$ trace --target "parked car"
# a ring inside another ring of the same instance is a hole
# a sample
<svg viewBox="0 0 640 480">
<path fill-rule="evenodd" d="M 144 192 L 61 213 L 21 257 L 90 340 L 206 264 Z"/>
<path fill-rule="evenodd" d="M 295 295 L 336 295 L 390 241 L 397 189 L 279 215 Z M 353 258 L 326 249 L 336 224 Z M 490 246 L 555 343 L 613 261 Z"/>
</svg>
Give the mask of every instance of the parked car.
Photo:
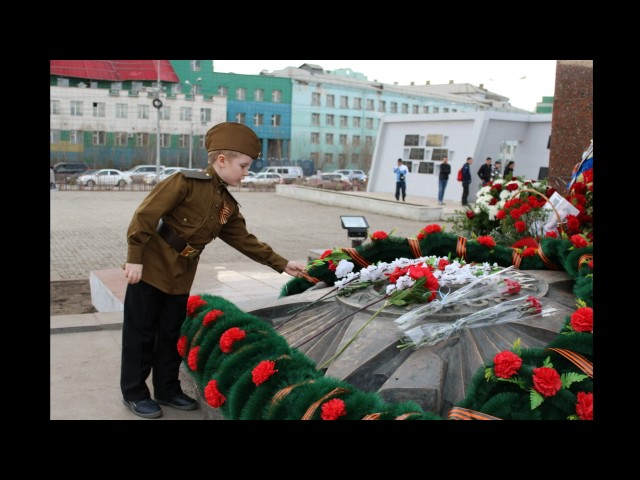
<svg viewBox="0 0 640 480">
<path fill-rule="evenodd" d="M 352 183 L 355 179 L 361 182 L 366 182 L 368 177 L 363 170 L 357 169 L 339 169 L 329 173 L 339 173 L 345 175 Z"/>
<path fill-rule="evenodd" d="M 275 187 L 275 185 L 284 183 L 284 180 L 281 174 L 276 173 L 264 172 L 260 172 L 253 176 L 245 176 L 242 180 L 240 185 L 245 186 L 252 188 L 256 186 L 260 186 Z"/>
<path fill-rule="evenodd" d="M 155 184 L 165 179 L 171 175 L 180 171 L 189 171 L 187 170 L 196 171 L 201 170 L 196 168 L 180 167 L 166 167 L 160 174 L 158 177 L 155 172 L 146 174 L 143 178 L 143 183 L 150 185 Z"/>
<path fill-rule="evenodd" d="M 83 173 L 89 170 L 89 166 L 85 163 L 56 163 L 53 168 L 55 174 L 61 174 L 69 175 Z"/>
<path fill-rule="evenodd" d="M 98 170 L 93 170 L 89 171 L 84 174 L 77 177 L 77 184 L 88 187 L 92 187 L 96 185 L 103 186 L 107 186 L 105 185 L 123 187 L 132 183 L 132 181 L 130 177 L 124 175 L 122 171 L 114 169 L 100 169 Z"/>
<path fill-rule="evenodd" d="M 302 181 L 304 174 L 302 168 L 298 166 L 270 166 L 262 169 L 261 172 L 274 173 L 280 174 L 282 176 L 284 183 L 289 184 Z"/>
<path fill-rule="evenodd" d="M 312 187 L 336 190 L 352 190 L 352 184 L 345 175 L 337 173 L 322 173 L 320 177 L 318 174 L 309 176 L 305 180 L 305 184 Z"/>
<path fill-rule="evenodd" d="M 142 183 L 145 176 L 151 173 L 155 174 L 157 171 L 157 166 L 149 164 L 147 165 L 139 165 L 128 170 L 122 172 L 125 176 L 129 178 L 135 183 Z M 166 167 L 161 164 L 159 173 L 162 173 Z"/>
</svg>

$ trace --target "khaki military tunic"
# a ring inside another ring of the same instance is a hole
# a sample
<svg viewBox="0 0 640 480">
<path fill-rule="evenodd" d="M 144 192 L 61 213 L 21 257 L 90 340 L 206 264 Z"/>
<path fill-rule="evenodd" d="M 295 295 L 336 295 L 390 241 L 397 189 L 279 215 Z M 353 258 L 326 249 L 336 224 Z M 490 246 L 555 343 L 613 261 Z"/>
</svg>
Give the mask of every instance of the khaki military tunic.
<svg viewBox="0 0 640 480">
<path fill-rule="evenodd" d="M 261 242 L 247 231 L 245 219 L 240 212 L 238 203 L 227 190 L 226 185 L 210 166 L 206 173 L 186 171 L 179 172 L 158 183 L 136 210 L 128 229 L 127 236 L 128 248 L 127 263 L 143 264 L 142 280 L 168 294 L 177 295 L 189 293 L 196 273 L 199 257 L 189 258 L 180 256 L 156 231 L 161 219 L 192 247 L 202 251 L 206 245 L 218 237 L 237 250 L 259 263 L 269 266 L 279 273 L 283 272 L 288 260 L 274 252 L 268 244 Z"/>
</svg>

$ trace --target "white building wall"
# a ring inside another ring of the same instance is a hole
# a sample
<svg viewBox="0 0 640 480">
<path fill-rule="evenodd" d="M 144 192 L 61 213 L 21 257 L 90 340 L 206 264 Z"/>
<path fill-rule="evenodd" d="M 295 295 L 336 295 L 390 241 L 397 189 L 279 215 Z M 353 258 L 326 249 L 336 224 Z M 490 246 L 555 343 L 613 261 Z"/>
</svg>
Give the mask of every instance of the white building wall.
<svg viewBox="0 0 640 480">
<path fill-rule="evenodd" d="M 420 135 L 420 146 L 424 147 L 426 134 L 443 134 L 445 141 L 443 148 L 449 148 L 449 161 L 452 171 L 445 192 L 445 202 L 460 203 L 462 194 L 462 184 L 456 180 L 457 172 L 469 155 L 475 159 L 471 167 L 472 179 L 469 198 L 472 202 L 480 186 L 480 181 L 476 173 L 488 155 L 494 160 L 505 158 L 501 148 L 503 142 L 517 140 L 517 147 L 513 156 L 515 163 L 515 174 L 537 180 L 540 167 L 549 167 L 548 139 L 551 131 L 551 114 L 524 114 L 497 112 L 475 112 L 425 115 L 387 115 L 382 118 L 369 175 L 368 192 L 395 192 L 395 175 L 393 171 L 399 157 L 411 163 L 411 172 L 407 178 L 407 201 L 413 196 L 437 198 L 439 166 L 440 162 L 436 160 L 433 173 L 418 173 L 419 160 L 409 160 L 410 147 L 404 145 L 406 135 Z"/>
</svg>

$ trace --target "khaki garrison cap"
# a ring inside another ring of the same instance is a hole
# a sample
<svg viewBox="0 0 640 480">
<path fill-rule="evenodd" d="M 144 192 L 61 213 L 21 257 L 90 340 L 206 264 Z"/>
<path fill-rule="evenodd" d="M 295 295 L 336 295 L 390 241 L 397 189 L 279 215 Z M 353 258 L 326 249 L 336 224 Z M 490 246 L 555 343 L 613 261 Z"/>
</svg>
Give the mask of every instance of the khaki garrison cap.
<svg viewBox="0 0 640 480">
<path fill-rule="evenodd" d="M 225 122 L 216 125 L 208 130 L 205 139 L 206 151 L 228 150 L 235 151 L 248 155 L 254 159 L 258 158 L 261 152 L 261 143 L 255 132 L 245 125 L 233 122 Z"/>
</svg>

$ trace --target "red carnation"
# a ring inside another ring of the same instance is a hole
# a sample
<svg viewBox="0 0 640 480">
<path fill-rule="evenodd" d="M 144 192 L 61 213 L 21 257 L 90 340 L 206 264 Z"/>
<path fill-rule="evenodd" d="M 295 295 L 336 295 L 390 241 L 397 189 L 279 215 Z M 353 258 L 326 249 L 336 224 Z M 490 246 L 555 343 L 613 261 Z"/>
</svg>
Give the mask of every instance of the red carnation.
<svg viewBox="0 0 640 480">
<path fill-rule="evenodd" d="M 323 252 L 319 258 L 319 259 L 323 259 L 332 253 L 332 251 L 333 250 L 329 249 Z"/>
<path fill-rule="evenodd" d="M 588 264 L 589 268 L 593 269 L 593 259 L 589 261 Z"/>
<path fill-rule="evenodd" d="M 574 247 L 579 248 L 583 248 L 588 246 L 588 242 L 587 241 L 582 235 L 577 234 L 571 236 L 570 239 Z"/>
<path fill-rule="evenodd" d="M 498 199 L 496 198 L 491 198 L 489 201 L 489 205 L 496 205 L 498 203 Z"/>
<path fill-rule="evenodd" d="M 208 312 L 203 319 L 203 325 L 206 326 L 211 323 L 215 321 L 218 317 L 222 315 L 224 313 L 220 310 L 215 310 L 215 309 Z"/>
<path fill-rule="evenodd" d="M 196 346 L 190 350 L 188 357 L 188 364 L 189 368 L 193 371 L 197 371 L 197 356 L 200 349 L 200 346 Z"/>
<path fill-rule="evenodd" d="M 510 378 L 517 373 L 522 364 L 522 359 L 514 353 L 510 351 L 503 351 L 495 355 L 494 359 L 494 372 L 496 376 L 504 379 Z"/>
<path fill-rule="evenodd" d="M 512 248 L 517 248 L 530 247 L 537 248 L 538 244 L 534 238 L 530 237 L 523 237 L 515 242 L 512 246 Z"/>
<path fill-rule="evenodd" d="M 264 360 L 257 365 L 252 371 L 252 380 L 255 385 L 258 386 L 263 383 L 267 380 L 274 374 L 279 371 L 275 369 L 275 361 L 268 360 Z"/>
<path fill-rule="evenodd" d="M 426 236 L 422 230 L 417 236 L 416 238 L 419 240 L 423 240 Z"/>
<path fill-rule="evenodd" d="M 340 399 L 331 399 L 323 404 L 321 408 L 321 420 L 336 420 L 340 417 L 346 415 L 346 409 L 344 401 Z"/>
<path fill-rule="evenodd" d="M 520 292 L 521 290 L 521 286 L 519 282 L 507 278 L 504 281 L 507 288 L 507 293 L 511 295 L 513 295 Z"/>
<path fill-rule="evenodd" d="M 246 336 L 246 332 L 237 327 L 232 327 L 227 330 L 221 335 L 219 343 L 222 352 L 226 353 L 230 353 L 235 342 L 244 339 Z"/>
<path fill-rule="evenodd" d="M 440 225 L 436 224 L 430 224 L 425 227 L 424 230 L 427 235 L 434 233 L 437 233 L 442 231 L 442 229 Z"/>
<path fill-rule="evenodd" d="M 568 214 L 566 218 L 566 222 L 567 228 L 570 233 L 576 233 L 580 231 L 580 221 L 576 216 Z"/>
<path fill-rule="evenodd" d="M 524 251 L 522 253 L 522 258 L 536 255 L 537 251 L 537 249 L 533 247 L 526 247 Z"/>
<path fill-rule="evenodd" d="M 383 240 L 387 238 L 388 238 L 388 234 L 386 232 L 382 231 L 377 231 L 372 234 L 371 235 L 371 239 L 374 240 Z"/>
<path fill-rule="evenodd" d="M 509 191 L 514 191 L 519 189 L 519 186 L 517 182 L 510 182 L 506 184 L 505 188 Z"/>
<path fill-rule="evenodd" d="M 187 316 L 192 317 L 200 307 L 206 305 L 206 301 L 202 299 L 199 295 L 193 295 L 188 298 L 187 305 Z"/>
<path fill-rule="evenodd" d="M 218 390 L 217 380 L 211 380 L 207 385 L 204 390 L 204 394 L 208 404 L 214 408 L 218 408 L 224 404 L 227 398 Z"/>
<path fill-rule="evenodd" d="M 438 266 L 437 268 L 442 271 L 444 271 L 446 266 L 450 264 L 449 260 L 446 258 L 440 258 L 438 262 Z"/>
<path fill-rule="evenodd" d="M 586 332 L 593 333 L 593 309 L 590 307 L 582 307 L 578 309 L 571 315 L 570 322 L 571 327 L 577 332 Z"/>
<path fill-rule="evenodd" d="M 561 377 L 555 369 L 547 367 L 540 367 L 533 370 L 533 379 L 534 389 L 539 393 L 546 397 L 554 396 L 562 387 Z"/>
<path fill-rule="evenodd" d="M 496 213 L 496 218 L 499 220 L 503 220 L 505 217 L 506 219 L 506 214 L 507 214 L 505 210 L 503 208 Z"/>
<path fill-rule="evenodd" d="M 475 213 L 471 210 L 467 210 L 466 213 L 466 217 L 469 219 L 473 219 L 475 217 Z"/>
<path fill-rule="evenodd" d="M 522 215 L 523 212 L 518 208 L 516 208 L 510 211 L 510 215 L 513 220 L 519 220 Z"/>
<path fill-rule="evenodd" d="M 520 233 L 524 232 L 526 229 L 526 223 L 523 221 L 518 221 L 516 222 L 515 222 L 514 226 L 517 232 Z"/>
<path fill-rule="evenodd" d="M 494 239 L 490 236 L 481 236 L 477 238 L 478 243 L 479 243 L 488 247 L 491 248 L 495 247 L 496 243 Z"/>
<path fill-rule="evenodd" d="M 553 238 L 557 238 L 558 236 L 558 235 L 557 231 L 553 230 L 545 233 L 545 237 Z"/>
<path fill-rule="evenodd" d="M 422 277 L 425 277 L 431 274 L 431 270 L 429 266 L 425 266 L 411 265 L 408 269 L 408 274 L 412 279 L 416 280 Z"/>
<path fill-rule="evenodd" d="M 396 267 L 392 273 L 388 274 L 384 273 L 389 277 L 389 282 L 393 284 L 395 284 L 399 278 L 407 274 L 408 270 L 409 267 Z"/>
<path fill-rule="evenodd" d="M 593 393 L 589 392 L 578 392 L 577 396 L 576 411 L 581 420 L 593 420 Z"/>
<path fill-rule="evenodd" d="M 188 342 L 187 336 L 183 336 L 181 337 L 180 337 L 177 343 L 177 350 L 181 357 L 184 357 L 186 350 Z"/>
</svg>

